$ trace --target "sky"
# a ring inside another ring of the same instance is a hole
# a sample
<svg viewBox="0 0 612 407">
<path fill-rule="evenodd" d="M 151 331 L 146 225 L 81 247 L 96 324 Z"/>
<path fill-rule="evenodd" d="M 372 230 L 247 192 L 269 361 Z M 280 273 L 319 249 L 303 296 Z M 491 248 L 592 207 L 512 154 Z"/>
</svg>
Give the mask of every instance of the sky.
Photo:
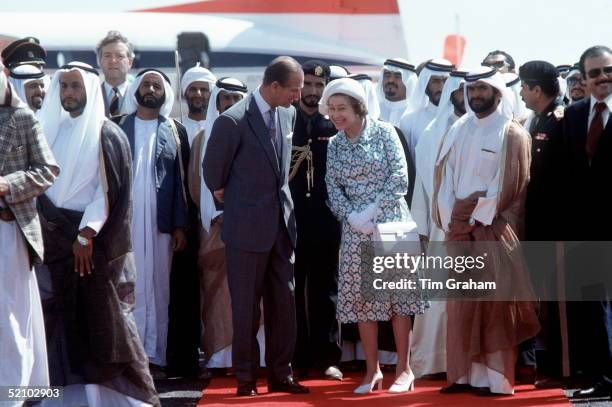
<svg viewBox="0 0 612 407">
<path fill-rule="evenodd" d="M 399 0 L 402 12 L 402 19 L 407 43 L 408 59 L 417 64 L 423 60 L 441 56 L 445 36 L 458 30 L 467 40 L 463 68 L 477 66 L 488 52 L 495 49 L 505 50 L 513 56 L 518 65 L 529 60 L 538 59 L 546 60 L 556 65 L 577 62 L 582 51 L 592 45 L 600 44 L 612 46 L 612 0 L 518 0 L 510 1 L 482 0 Z M 84 2 L 80 0 L 30 0 L 25 2 L 5 1 L 0 2 L 0 13 L 5 12 L 95 12 L 99 11 L 114 12 L 183 3 L 190 0 L 111 0 Z M 377 27 L 364 27 L 374 31 Z"/>
</svg>

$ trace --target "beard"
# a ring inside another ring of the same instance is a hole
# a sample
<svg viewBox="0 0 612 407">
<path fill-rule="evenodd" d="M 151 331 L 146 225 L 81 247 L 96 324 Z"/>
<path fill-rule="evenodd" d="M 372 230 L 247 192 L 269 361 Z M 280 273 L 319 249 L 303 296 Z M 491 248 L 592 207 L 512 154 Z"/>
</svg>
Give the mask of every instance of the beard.
<svg viewBox="0 0 612 407">
<path fill-rule="evenodd" d="M 35 96 L 31 98 L 31 105 L 34 109 L 38 110 L 42 107 L 43 99 L 41 96 Z"/>
<path fill-rule="evenodd" d="M 495 94 L 490 98 L 486 98 L 476 97 L 469 99 L 469 105 L 472 110 L 476 113 L 481 113 L 485 112 L 489 110 L 494 106 L 495 102 Z M 478 105 L 475 103 L 478 102 Z"/>
<path fill-rule="evenodd" d="M 136 99 L 139 105 L 143 106 L 148 108 L 155 109 L 161 108 L 165 101 L 165 94 L 158 98 L 151 93 L 143 95 L 137 90 L 135 94 Z"/>
<path fill-rule="evenodd" d="M 425 92 L 429 99 L 429 100 L 433 105 L 438 106 L 439 104 L 442 92 L 440 91 L 433 93 L 428 89 L 427 88 Z"/>
<path fill-rule="evenodd" d="M 187 103 L 188 109 L 190 114 L 202 114 L 206 113 L 207 109 L 207 105 L 206 103 L 202 103 L 201 107 L 195 104 L 189 99 L 188 98 Z"/>
<path fill-rule="evenodd" d="M 308 107 L 313 108 L 317 107 L 320 100 L 320 96 L 314 95 L 302 95 L 301 97 L 301 101 L 304 105 Z"/>
<path fill-rule="evenodd" d="M 461 113 L 461 115 L 465 114 L 466 112 L 465 104 L 463 98 L 460 99 L 456 98 L 451 94 L 451 102 L 453 106 L 457 112 Z"/>
<path fill-rule="evenodd" d="M 67 99 L 68 98 L 61 99 L 61 104 L 63 109 L 69 113 L 81 111 L 83 111 L 85 107 L 87 102 L 86 97 L 81 98 L 83 99 L 75 99 L 71 98 L 70 100 L 71 101 L 77 102 L 72 104 L 72 106 L 66 104 L 70 101 Z M 41 104 L 42 106 L 42 101 Z"/>
<path fill-rule="evenodd" d="M 384 85 L 384 92 L 385 96 L 390 97 L 395 97 L 397 94 L 399 90 L 398 86 L 394 83 L 389 83 Z"/>
</svg>

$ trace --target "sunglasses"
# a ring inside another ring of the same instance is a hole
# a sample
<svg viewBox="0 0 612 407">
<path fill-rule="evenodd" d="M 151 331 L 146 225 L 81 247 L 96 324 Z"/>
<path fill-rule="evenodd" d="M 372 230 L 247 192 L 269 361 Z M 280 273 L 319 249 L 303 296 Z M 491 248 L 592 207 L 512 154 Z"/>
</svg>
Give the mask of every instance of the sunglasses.
<svg viewBox="0 0 612 407">
<path fill-rule="evenodd" d="M 582 81 L 580 78 L 576 77 L 571 77 L 566 79 L 567 85 L 571 87 L 572 86 L 578 83 L 582 83 Z"/>
<path fill-rule="evenodd" d="M 587 72 L 588 77 L 592 79 L 599 77 L 602 73 L 602 71 L 607 75 L 612 74 L 612 65 L 601 68 L 596 68 L 592 69 Z"/>
<path fill-rule="evenodd" d="M 494 62 L 484 62 L 483 61 L 482 66 L 487 66 L 493 68 L 499 69 L 503 68 L 507 65 L 506 61 L 498 61 Z"/>
</svg>

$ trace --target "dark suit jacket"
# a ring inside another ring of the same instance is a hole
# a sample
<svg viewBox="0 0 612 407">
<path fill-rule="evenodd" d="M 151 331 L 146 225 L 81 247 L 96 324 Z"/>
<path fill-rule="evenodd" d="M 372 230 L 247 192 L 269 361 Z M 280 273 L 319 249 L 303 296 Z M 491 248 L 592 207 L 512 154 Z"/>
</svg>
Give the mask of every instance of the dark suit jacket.
<svg viewBox="0 0 612 407">
<path fill-rule="evenodd" d="M 282 142 L 281 164 L 277 160 L 267 127 L 252 94 L 221 115 L 214 123 L 203 163 L 205 181 L 211 192 L 224 187 L 224 220 L 222 232 L 222 239 L 226 244 L 245 251 L 260 252 L 269 251 L 273 246 L 279 231 L 281 215 L 284 221 L 294 248 L 296 241 L 296 227 L 293 204 L 288 183 L 289 164 L 291 159 L 292 131 L 295 124 L 296 114 L 294 107 L 285 108 L 279 107 L 278 111 Z"/>
<path fill-rule="evenodd" d="M 586 145 L 588 126 L 588 119 L 590 108 L 590 99 L 588 97 L 566 108 L 564 118 L 564 131 L 567 162 L 565 166 L 566 170 L 566 196 L 569 204 L 566 211 L 566 216 L 563 220 L 571 223 L 565 240 L 612 240 L 612 216 L 608 213 L 612 204 L 609 198 L 609 187 L 612 176 L 612 117 L 609 118 L 591 163 L 589 163 L 586 152 Z"/>
<path fill-rule="evenodd" d="M 180 161 L 182 158 L 187 163 L 189 154 L 187 137 L 185 129 L 181 124 L 175 121 L 179 136 L 181 147 L 180 153 L 177 145 L 169 119 L 159 115 L 158 123 L 157 140 L 155 159 L 155 167 L 157 198 L 157 214 L 158 228 L 160 232 L 170 234 L 176 228 L 189 228 L 189 219 L 186 198 L 186 184 Z M 119 124 L 127 136 L 130 144 L 132 156 L 134 157 L 135 113 L 129 115 L 116 117 L 112 120 Z"/>
</svg>

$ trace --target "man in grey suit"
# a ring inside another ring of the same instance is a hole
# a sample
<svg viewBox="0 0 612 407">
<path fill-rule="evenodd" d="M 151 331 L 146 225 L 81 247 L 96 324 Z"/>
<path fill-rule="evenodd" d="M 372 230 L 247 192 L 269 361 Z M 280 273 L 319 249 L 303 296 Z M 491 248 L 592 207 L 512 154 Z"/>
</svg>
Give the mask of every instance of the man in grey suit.
<svg viewBox="0 0 612 407">
<path fill-rule="evenodd" d="M 104 74 L 104 81 L 101 85 L 106 117 L 110 117 L 119 115 L 125 101 L 127 91 L 131 81 L 128 74 L 133 62 L 135 55 L 133 45 L 119 31 L 109 31 L 107 35 L 100 41 L 96 48 L 98 63 Z"/>
<path fill-rule="evenodd" d="M 291 57 L 278 57 L 271 62 L 264 72 L 263 84 L 250 95 L 225 112 L 214 122 L 203 163 L 204 180 L 217 200 L 224 203 L 222 238 L 226 246 L 228 282 L 232 301 L 233 331 L 232 355 L 234 371 L 238 382 L 237 396 L 253 396 L 257 394 L 255 384 L 259 362 L 259 352 L 256 336 L 260 320 L 259 303 L 263 296 L 265 317 L 266 359 L 269 392 L 309 393 L 308 389 L 293 380 L 291 364 L 296 338 L 293 256 L 296 240 L 296 228 L 293 205 L 288 184 L 288 176 L 291 157 L 292 134 L 296 113 L 292 103 L 300 98 L 300 91 L 303 86 L 303 74 L 300 64 Z"/>
</svg>

